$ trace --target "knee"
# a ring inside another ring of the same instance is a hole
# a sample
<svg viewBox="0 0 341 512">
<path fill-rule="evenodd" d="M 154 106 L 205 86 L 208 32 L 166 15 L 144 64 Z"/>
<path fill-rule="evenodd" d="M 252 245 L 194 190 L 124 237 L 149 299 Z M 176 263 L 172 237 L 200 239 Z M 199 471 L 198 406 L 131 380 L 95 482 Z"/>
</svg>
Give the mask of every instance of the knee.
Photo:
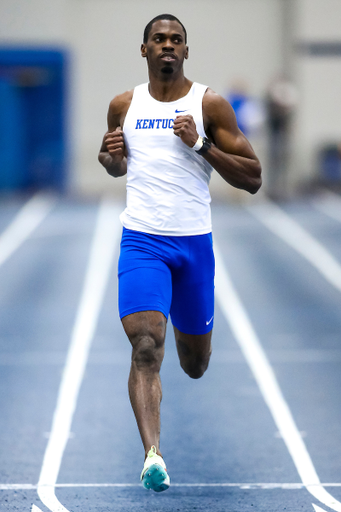
<svg viewBox="0 0 341 512">
<path fill-rule="evenodd" d="M 150 335 L 144 335 L 139 337 L 135 341 L 133 345 L 132 357 L 132 361 L 137 367 L 140 370 L 146 369 L 158 372 L 160 369 L 163 358 L 164 352 L 164 344 L 163 340 L 158 339 Z"/>
<path fill-rule="evenodd" d="M 211 342 L 211 332 L 205 335 L 186 335 L 175 329 L 177 348 L 181 367 L 190 378 L 194 379 L 198 379 L 202 377 L 206 371 L 208 367 L 212 351 Z"/>
<path fill-rule="evenodd" d="M 181 365 L 183 369 L 188 376 L 193 379 L 198 379 L 202 377 L 206 371 L 208 367 L 209 362 L 209 358 L 210 357 L 202 359 L 198 359 L 194 361 L 188 361 L 184 364 Z"/>
</svg>

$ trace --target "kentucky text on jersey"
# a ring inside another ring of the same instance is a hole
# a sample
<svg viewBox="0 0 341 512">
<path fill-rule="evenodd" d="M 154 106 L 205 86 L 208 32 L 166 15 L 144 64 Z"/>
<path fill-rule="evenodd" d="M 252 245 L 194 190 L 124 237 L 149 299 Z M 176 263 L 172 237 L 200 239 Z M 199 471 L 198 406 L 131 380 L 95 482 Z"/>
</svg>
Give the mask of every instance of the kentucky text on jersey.
<svg viewBox="0 0 341 512">
<path fill-rule="evenodd" d="M 174 119 L 137 119 L 137 121 L 135 129 L 172 129 L 173 127 Z"/>
</svg>

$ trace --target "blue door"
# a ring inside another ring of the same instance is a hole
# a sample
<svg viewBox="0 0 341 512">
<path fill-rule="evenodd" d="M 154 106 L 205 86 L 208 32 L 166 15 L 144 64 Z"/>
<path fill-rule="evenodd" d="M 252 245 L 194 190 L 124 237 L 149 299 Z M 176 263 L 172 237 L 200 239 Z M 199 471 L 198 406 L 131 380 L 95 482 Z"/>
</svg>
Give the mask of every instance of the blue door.
<svg viewBox="0 0 341 512">
<path fill-rule="evenodd" d="M 17 191 L 47 189 L 64 190 L 66 183 L 66 57 L 63 51 L 35 49 L 27 50 L 0 48 L 0 191 Z"/>
</svg>

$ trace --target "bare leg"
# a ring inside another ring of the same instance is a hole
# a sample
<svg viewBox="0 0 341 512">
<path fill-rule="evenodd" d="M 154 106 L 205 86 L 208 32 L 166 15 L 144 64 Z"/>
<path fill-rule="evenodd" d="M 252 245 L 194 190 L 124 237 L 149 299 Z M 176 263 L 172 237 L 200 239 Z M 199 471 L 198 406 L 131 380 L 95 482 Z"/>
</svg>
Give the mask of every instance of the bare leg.
<svg viewBox="0 0 341 512">
<path fill-rule="evenodd" d="M 157 448 L 157 453 L 161 455 L 159 450 L 160 438 L 160 405 L 162 397 L 162 391 L 159 373 L 164 355 L 164 343 L 166 331 L 166 319 L 161 312 L 153 311 L 132 313 L 122 319 L 123 326 L 132 346 L 132 355 L 131 368 L 128 385 L 130 399 L 137 423 L 146 455 L 153 444 Z"/>
<path fill-rule="evenodd" d="M 200 378 L 205 372 L 208 366 L 211 354 L 211 343 L 212 331 L 206 334 L 200 335 L 193 335 L 182 333 L 174 326 L 174 331 L 178 354 L 181 366 L 183 369 L 191 378 L 196 379 Z"/>
</svg>

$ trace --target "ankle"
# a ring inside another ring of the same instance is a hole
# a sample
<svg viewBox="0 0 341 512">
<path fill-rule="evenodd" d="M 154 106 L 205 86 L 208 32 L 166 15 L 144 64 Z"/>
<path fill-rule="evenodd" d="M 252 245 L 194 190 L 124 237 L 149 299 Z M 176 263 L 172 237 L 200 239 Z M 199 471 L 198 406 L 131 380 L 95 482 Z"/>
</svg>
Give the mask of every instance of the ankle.
<svg viewBox="0 0 341 512">
<path fill-rule="evenodd" d="M 162 453 L 160 452 L 159 448 L 156 447 L 156 445 L 152 445 L 149 449 L 148 448 L 146 452 L 145 450 L 145 461 L 147 458 L 149 453 L 153 448 L 153 452 L 157 455 L 161 457 L 162 457 Z"/>
</svg>

